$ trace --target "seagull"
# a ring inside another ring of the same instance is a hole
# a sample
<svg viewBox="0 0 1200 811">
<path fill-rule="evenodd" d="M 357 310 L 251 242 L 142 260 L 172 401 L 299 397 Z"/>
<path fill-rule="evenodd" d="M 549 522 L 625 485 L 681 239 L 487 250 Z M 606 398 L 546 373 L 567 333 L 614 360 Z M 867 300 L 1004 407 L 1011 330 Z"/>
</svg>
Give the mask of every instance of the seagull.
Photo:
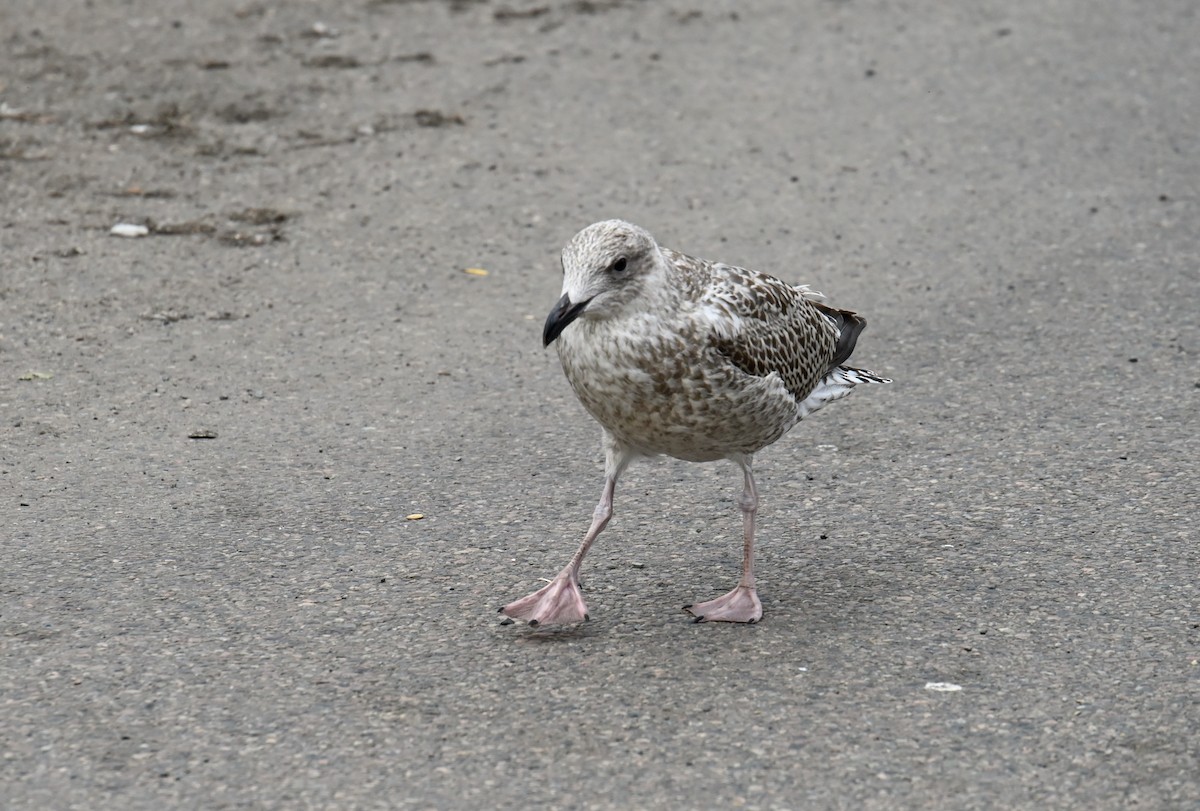
<svg viewBox="0 0 1200 811">
<path fill-rule="evenodd" d="M 849 394 L 857 384 L 892 382 L 872 372 L 845 366 L 866 323 L 858 314 L 826 305 L 824 296 L 805 285 L 794 286 L 764 273 L 689 256 L 663 247 L 643 228 L 615 218 L 593 224 L 576 234 L 562 251 L 563 292 L 544 323 L 543 346 L 555 343 L 564 372 L 580 402 L 602 428 L 606 480 L 588 532 L 571 560 L 546 586 L 501 608 L 499 612 L 532 626 L 579 623 L 590 618 L 578 577 L 583 559 L 612 516 L 616 481 L 632 460 L 664 454 L 693 463 L 729 459 L 740 466 L 745 482 L 738 502 L 743 518 L 743 563 L 738 585 L 721 597 L 683 607 L 698 621 L 754 623 L 763 617 L 754 571 L 755 524 L 759 501 L 752 468 L 753 454 L 779 439 L 810 413 Z"/>
</svg>

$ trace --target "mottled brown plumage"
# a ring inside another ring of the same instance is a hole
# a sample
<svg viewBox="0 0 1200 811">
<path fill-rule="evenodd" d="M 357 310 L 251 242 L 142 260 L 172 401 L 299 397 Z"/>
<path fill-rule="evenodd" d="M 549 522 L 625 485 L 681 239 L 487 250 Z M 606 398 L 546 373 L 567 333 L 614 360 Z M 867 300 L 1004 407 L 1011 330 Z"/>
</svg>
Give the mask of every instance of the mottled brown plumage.
<svg viewBox="0 0 1200 811">
<path fill-rule="evenodd" d="M 628 223 L 615 220 L 598 223 L 578 233 L 563 251 L 564 293 L 545 324 L 544 343 L 557 342 L 562 367 L 581 403 L 604 428 L 606 486 L 592 526 L 574 559 L 551 585 L 502 609 L 506 614 L 536 623 L 580 621 L 587 613 L 577 585 L 579 564 L 591 543 L 608 522 L 616 479 L 629 461 L 640 456 L 665 454 L 689 461 L 734 460 L 745 472 L 745 489 L 739 502 L 745 518 L 745 554 L 742 581 L 728 596 L 689 608 L 699 619 L 753 622 L 762 615 L 753 580 L 752 551 L 757 496 L 752 473 L 752 454 L 781 437 L 808 413 L 848 394 L 858 382 L 888 382 L 874 374 L 844 366 L 866 321 L 854 313 L 824 305 L 820 294 L 756 271 L 703 260 L 660 247 L 646 231 Z"/>
</svg>

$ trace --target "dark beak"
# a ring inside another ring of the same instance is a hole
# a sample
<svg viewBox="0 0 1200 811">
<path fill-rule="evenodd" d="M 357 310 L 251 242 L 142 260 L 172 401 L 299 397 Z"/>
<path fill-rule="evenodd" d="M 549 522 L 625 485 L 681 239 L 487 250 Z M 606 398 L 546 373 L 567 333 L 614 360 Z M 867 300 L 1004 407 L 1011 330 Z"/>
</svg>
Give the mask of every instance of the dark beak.
<svg viewBox="0 0 1200 811">
<path fill-rule="evenodd" d="M 582 313 L 591 299 L 576 303 L 572 303 L 568 295 L 564 294 L 558 301 L 551 311 L 544 325 L 543 336 L 544 346 L 549 346 L 561 333 L 564 329 Z"/>
</svg>

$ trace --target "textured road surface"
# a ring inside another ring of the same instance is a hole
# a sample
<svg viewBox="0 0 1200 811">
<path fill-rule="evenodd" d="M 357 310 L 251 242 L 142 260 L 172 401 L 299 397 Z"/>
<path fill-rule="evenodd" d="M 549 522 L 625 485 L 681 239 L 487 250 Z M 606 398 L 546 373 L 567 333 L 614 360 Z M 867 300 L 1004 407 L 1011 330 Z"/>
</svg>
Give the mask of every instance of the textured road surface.
<svg viewBox="0 0 1200 811">
<path fill-rule="evenodd" d="M 317 808 L 1192 809 L 1200 806 L 1200 560 L 1195 519 L 1200 452 L 1200 23 L 1194 2 L 658 2 L 150 2 L 63 4 L 10 0 L 0 8 L 0 800 L 5 809 Z M 809 282 L 870 319 L 855 360 L 897 380 L 825 409 L 759 457 L 762 624 L 693 626 L 679 606 L 727 590 L 739 565 L 736 468 L 661 460 L 633 466 L 618 493 L 615 518 L 583 569 L 593 621 L 571 632 L 499 626 L 495 609 L 557 571 L 581 537 L 602 484 L 597 434 L 538 335 L 558 291 L 557 249 L 582 225 L 611 215 L 642 223 L 668 246 Z M 108 235 L 118 222 L 148 226 L 143 239 Z"/>
</svg>

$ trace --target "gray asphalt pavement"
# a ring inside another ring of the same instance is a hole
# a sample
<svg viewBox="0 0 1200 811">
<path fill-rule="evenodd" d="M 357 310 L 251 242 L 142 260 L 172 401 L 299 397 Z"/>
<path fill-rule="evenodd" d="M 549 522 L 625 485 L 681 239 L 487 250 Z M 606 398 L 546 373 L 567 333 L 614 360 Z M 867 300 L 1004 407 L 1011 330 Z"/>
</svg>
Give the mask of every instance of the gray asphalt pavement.
<svg viewBox="0 0 1200 811">
<path fill-rule="evenodd" d="M 716 2 L 410 0 L 49 3 L 9 0 L 0 7 L 0 801 L 3 809 L 1194 809 L 1200 807 L 1200 561 L 1195 520 L 1200 447 L 1200 23 L 1194 2 Z M 583 535 L 602 484 L 599 434 L 539 339 L 542 321 L 559 294 L 558 249 L 582 225 L 613 215 L 642 224 L 669 247 L 807 282 L 869 319 L 854 360 L 894 379 L 817 413 L 758 458 L 761 624 L 693 625 L 679 607 L 729 589 L 741 558 L 737 468 L 659 460 L 634 464 L 618 489 L 615 517 L 583 568 L 592 622 L 565 632 L 499 626 L 496 609 L 558 571 Z M 118 222 L 147 227 L 141 239 L 110 235 Z"/>
</svg>

